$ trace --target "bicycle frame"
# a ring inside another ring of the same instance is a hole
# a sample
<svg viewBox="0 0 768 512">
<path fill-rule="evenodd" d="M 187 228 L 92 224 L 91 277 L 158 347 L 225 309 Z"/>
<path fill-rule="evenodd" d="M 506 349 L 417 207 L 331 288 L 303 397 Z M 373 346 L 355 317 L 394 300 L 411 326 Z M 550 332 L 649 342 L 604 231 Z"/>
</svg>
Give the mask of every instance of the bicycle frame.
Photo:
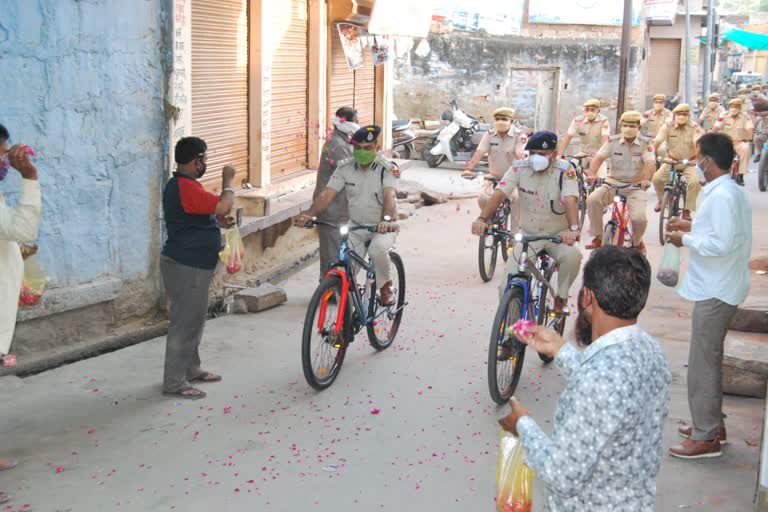
<svg viewBox="0 0 768 512">
<path fill-rule="evenodd" d="M 627 213 L 626 197 L 617 190 L 616 191 L 611 209 L 611 218 L 610 222 L 614 223 L 617 227 L 616 239 L 618 243 L 615 245 L 623 245 L 625 236 L 628 232 L 632 237 L 629 227 L 629 219 Z"/>
<path fill-rule="evenodd" d="M 523 290 L 523 309 L 521 316 L 523 320 L 535 320 L 539 315 L 540 309 L 545 306 L 538 299 L 531 310 L 531 285 L 535 278 L 539 299 L 542 295 L 542 290 L 545 285 L 548 288 L 553 297 L 556 296 L 556 292 L 549 282 L 544 278 L 539 269 L 530 260 L 528 254 L 529 243 L 524 241 L 523 248 L 518 263 L 518 272 L 515 274 L 509 274 L 505 288 L 505 293 L 514 286 L 520 286 Z M 538 258 L 537 258 L 538 261 L 549 261 Z M 532 318 L 528 318 L 530 313 Z"/>
</svg>

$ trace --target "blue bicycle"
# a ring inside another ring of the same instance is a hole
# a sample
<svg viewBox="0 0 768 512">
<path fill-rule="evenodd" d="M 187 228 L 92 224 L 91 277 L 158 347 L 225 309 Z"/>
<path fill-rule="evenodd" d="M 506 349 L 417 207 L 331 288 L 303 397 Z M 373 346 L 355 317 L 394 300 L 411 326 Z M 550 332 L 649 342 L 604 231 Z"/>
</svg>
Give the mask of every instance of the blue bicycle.
<svg viewBox="0 0 768 512">
<path fill-rule="evenodd" d="M 488 354 L 488 369 L 489 389 L 492 399 L 499 404 L 505 404 L 514 393 L 522 372 L 526 346 L 512 334 L 512 328 L 518 320 L 531 321 L 552 328 L 562 335 L 565 326 L 566 314 L 554 314 L 554 300 L 557 294 L 551 283 L 552 279 L 558 268 L 557 262 L 543 251 L 535 255 L 535 264 L 529 260 L 529 244 L 540 241 L 562 243 L 558 236 L 527 236 L 496 229 L 489 229 L 488 234 L 512 239 L 523 246 L 518 263 L 517 273 L 508 275 L 505 292 L 499 304 L 493 323 Z M 552 362 L 552 358 L 543 354 L 538 355 L 546 363 Z"/>
</svg>

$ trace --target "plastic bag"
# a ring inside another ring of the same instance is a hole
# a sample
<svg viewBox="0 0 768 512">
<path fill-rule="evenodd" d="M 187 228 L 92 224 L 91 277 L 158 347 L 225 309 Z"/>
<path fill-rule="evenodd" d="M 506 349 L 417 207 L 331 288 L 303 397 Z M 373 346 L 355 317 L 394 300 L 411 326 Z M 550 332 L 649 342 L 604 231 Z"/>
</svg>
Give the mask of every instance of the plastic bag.
<svg viewBox="0 0 768 512">
<path fill-rule="evenodd" d="M 225 243 L 224 247 L 219 254 L 220 259 L 225 263 L 228 274 L 234 274 L 240 271 L 242 267 L 242 261 L 245 255 L 244 246 L 238 227 L 236 225 L 227 229 L 224 237 Z"/>
<path fill-rule="evenodd" d="M 667 286 L 673 287 L 678 284 L 680 268 L 682 257 L 681 249 L 668 242 L 664 245 L 664 249 L 661 262 L 657 274 L 657 279 L 663 284 Z"/>
<path fill-rule="evenodd" d="M 523 459 L 524 455 L 523 446 L 519 439 L 502 428 L 500 434 L 497 464 L 497 483 L 496 512 L 532 512 L 532 500 L 533 496 L 532 483 L 534 472 L 524 464 Z"/>
<path fill-rule="evenodd" d="M 36 305 L 40 302 L 44 290 L 48 282 L 48 278 L 43 269 L 36 255 L 28 256 L 24 261 L 24 271 L 19 300 L 19 306 L 32 306 Z"/>
</svg>

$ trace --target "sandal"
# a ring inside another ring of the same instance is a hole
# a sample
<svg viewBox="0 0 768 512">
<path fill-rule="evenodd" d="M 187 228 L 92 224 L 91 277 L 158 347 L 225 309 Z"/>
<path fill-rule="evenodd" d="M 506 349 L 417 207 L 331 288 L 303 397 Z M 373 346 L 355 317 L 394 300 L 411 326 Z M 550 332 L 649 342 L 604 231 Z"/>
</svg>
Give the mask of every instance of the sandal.
<svg viewBox="0 0 768 512">
<path fill-rule="evenodd" d="M 8 470 L 14 468 L 18 465 L 18 461 L 14 459 L 0 459 L 0 471 Z"/>
<path fill-rule="evenodd" d="M 194 400 L 200 399 L 206 397 L 206 393 L 200 390 L 190 386 L 172 392 L 166 391 L 162 391 L 164 396 Z"/>
<path fill-rule="evenodd" d="M 7 493 L 0 491 L 0 504 L 2 504 L 6 503 L 10 501 L 10 497 Z"/>
<path fill-rule="evenodd" d="M 204 372 L 192 379 L 190 379 L 190 382 L 199 382 L 206 383 L 219 382 L 222 380 L 222 376 L 208 372 Z"/>
</svg>

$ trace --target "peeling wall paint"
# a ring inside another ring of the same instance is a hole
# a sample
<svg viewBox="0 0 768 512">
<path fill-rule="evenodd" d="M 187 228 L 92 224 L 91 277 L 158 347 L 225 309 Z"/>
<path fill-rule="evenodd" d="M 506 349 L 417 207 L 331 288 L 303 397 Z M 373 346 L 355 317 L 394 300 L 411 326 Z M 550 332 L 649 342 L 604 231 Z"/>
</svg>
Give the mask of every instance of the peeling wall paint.
<svg viewBox="0 0 768 512">
<path fill-rule="evenodd" d="M 50 277 L 52 287 L 64 287 L 109 278 L 132 280 L 148 278 L 160 237 L 157 205 L 162 182 L 164 144 L 162 103 L 163 83 L 163 0 L 106 1 L 44 0 L 0 0 L 0 53 L 3 66 L 0 72 L 0 122 L 9 128 L 13 140 L 30 144 L 36 151 L 43 196 L 43 215 L 39 239 L 41 259 Z M 0 190 L 13 202 L 19 186 L 17 175 L 0 184 Z"/>
<path fill-rule="evenodd" d="M 602 111 L 614 125 L 619 69 L 619 41 L 611 39 L 563 39 L 552 37 L 484 36 L 455 33 L 444 35 L 431 34 L 428 39 L 432 52 L 423 58 L 411 52 L 407 59 L 399 60 L 395 66 L 395 113 L 400 118 L 439 119 L 440 114 L 448 108 L 448 102 L 455 98 L 469 114 L 489 120 L 493 110 L 501 106 L 513 106 L 523 118 L 537 110 L 537 101 L 556 101 L 555 109 L 556 126 L 537 127 L 553 129 L 563 134 L 573 116 L 581 112 L 581 103 L 592 97 L 600 98 L 605 106 Z M 632 46 L 630 58 L 627 92 L 627 109 L 643 107 L 640 92 L 642 67 L 641 50 Z M 530 92 L 540 85 L 531 83 L 521 88 L 521 80 L 536 79 L 536 73 L 521 74 L 520 70 L 535 70 L 556 68 L 557 82 L 549 100 Z"/>
</svg>

